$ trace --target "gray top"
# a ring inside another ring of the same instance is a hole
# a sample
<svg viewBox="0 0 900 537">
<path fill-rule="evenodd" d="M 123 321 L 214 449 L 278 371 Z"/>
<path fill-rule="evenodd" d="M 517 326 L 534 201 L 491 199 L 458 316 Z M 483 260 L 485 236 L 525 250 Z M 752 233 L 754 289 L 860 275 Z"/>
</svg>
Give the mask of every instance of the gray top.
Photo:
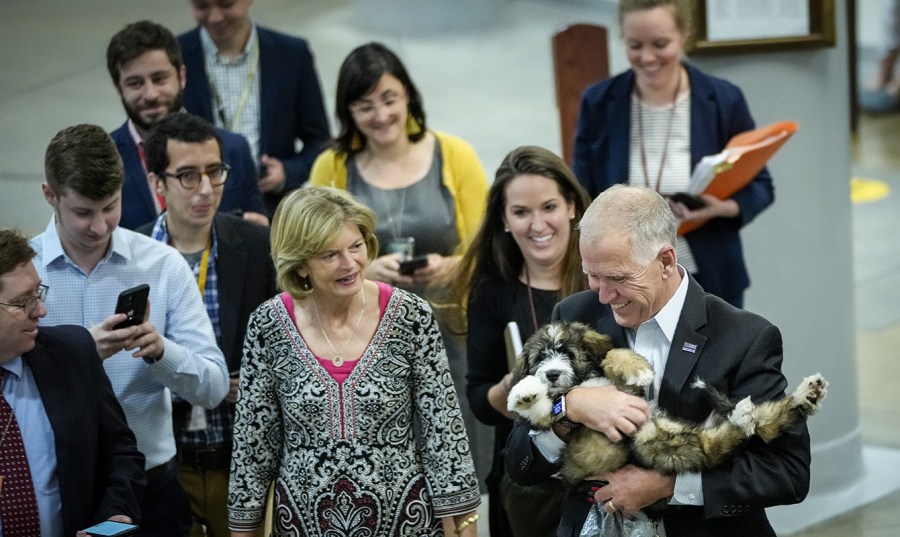
<svg viewBox="0 0 900 537">
<path fill-rule="evenodd" d="M 379 241 L 380 249 L 379 255 L 390 253 L 390 244 L 405 237 L 415 238 L 415 254 L 437 253 L 445 256 L 452 254 L 459 242 L 456 223 L 455 202 L 441 179 L 442 157 L 440 143 L 436 141 L 432 164 L 423 178 L 404 188 L 386 190 L 371 185 L 361 176 L 353 158 L 347 160 L 347 190 L 374 211 L 377 217 L 376 235 Z"/>
</svg>

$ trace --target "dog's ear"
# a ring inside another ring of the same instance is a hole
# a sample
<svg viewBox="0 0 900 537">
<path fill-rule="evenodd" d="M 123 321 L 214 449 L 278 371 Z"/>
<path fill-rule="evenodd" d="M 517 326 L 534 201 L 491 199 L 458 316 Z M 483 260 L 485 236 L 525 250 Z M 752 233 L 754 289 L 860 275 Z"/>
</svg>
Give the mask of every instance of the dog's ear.
<svg viewBox="0 0 900 537">
<path fill-rule="evenodd" d="M 586 351 L 593 361 L 599 364 L 603 360 L 607 353 L 612 347 L 612 343 L 611 339 L 608 335 L 602 334 L 586 326 L 582 338 L 582 342 Z"/>
</svg>

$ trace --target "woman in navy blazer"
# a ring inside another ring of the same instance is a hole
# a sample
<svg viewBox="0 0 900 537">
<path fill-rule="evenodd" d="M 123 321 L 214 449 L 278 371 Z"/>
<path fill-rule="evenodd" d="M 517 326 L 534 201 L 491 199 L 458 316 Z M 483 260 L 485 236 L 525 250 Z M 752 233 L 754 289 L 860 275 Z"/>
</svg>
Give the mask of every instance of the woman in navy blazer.
<svg viewBox="0 0 900 537">
<path fill-rule="evenodd" d="M 720 152 L 733 135 L 756 127 L 740 88 L 726 81 L 707 75 L 683 61 L 683 46 L 689 33 L 688 8 L 683 0 L 662 0 L 652 3 L 621 0 L 619 21 L 632 69 L 589 87 L 583 95 L 575 140 L 573 170 L 592 198 L 615 183 L 646 184 L 667 195 L 682 190 L 666 188 L 687 184 L 690 172 L 702 157 Z M 738 231 L 774 201 L 774 189 L 769 171 L 765 167 L 751 183 L 727 201 L 704 196 L 708 207 L 692 211 L 680 203 L 670 202 L 675 215 L 685 219 L 710 219 L 706 225 L 684 236 L 696 266 L 688 267 L 704 289 L 739 307 L 743 305 L 743 293 L 750 283 Z M 653 107 L 663 109 L 660 121 L 652 122 Z M 680 133 L 677 111 L 688 121 Z M 642 134 L 649 141 L 645 149 L 640 142 Z M 688 142 L 679 149 L 678 140 Z"/>
</svg>

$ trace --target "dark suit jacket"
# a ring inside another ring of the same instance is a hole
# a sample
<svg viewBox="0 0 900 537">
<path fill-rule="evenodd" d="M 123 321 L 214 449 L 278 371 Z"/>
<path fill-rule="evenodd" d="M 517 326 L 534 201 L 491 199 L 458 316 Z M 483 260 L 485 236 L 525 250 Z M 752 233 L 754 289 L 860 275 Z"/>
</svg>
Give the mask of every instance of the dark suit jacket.
<svg viewBox="0 0 900 537">
<path fill-rule="evenodd" d="M 240 211 L 266 213 L 257 182 L 258 176 L 257 169 L 253 162 L 248 144 L 244 137 L 221 129 L 217 129 L 222 141 L 222 154 L 224 162 L 231 166 L 231 172 L 225 184 L 221 203 L 219 208 L 219 212 L 235 212 Z M 122 192 L 122 214 L 119 226 L 133 230 L 157 217 L 153 200 L 155 193 L 150 190 L 141 160 L 128 129 L 127 122 L 110 134 L 116 145 L 124 164 L 125 176 Z"/>
<path fill-rule="evenodd" d="M 762 317 L 733 307 L 706 292 L 691 278 L 685 303 L 674 336 L 659 394 L 659 406 L 671 415 L 695 421 L 703 421 L 712 410 L 707 397 L 702 392 L 691 387 L 691 382 L 699 378 L 718 388 L 735 401 L 750 395 L 755 403 L 784 395 L 787 383 L 781 372 L 782 342 L 779 330 Z M 664 516 L 669 537 L 698 536 L 748 536 L 775 535 L 765 515 L 764 507 L 801 502 L 808 492 L 810 473 L 809 437 L 806 425 L 802 423 L 768 445 L 756 437 L 750 439 L 732 460 L 702 474 L 704 507 L 672 511 Z M 597 294 L 587 290 L 558 303 L 553 315 L 554 320 L 579 321 L 613 337 L 615 346 L 627 347 L 625 331 L 616 324 L 608 305 L 599 304 Z M 507 468 L 514 480 L 529 484 L 556 471 L 556 467 L 545 460 L 531 442 L 527 425 L 519 421 L 510 436 L 507 455 Z M 590 504 L 573 493 L 569 498 L 558 535 L 563 536 L 577 535 Z M 684 342 L 696 344 L 696 353 L 683 350 Z"/>
<path fill-rule="evenodd" d="M 219 320 L 221 336 L 220 346 L 230 371 L 239 371 L 243 352 L 243 342 L 250 315 L 263 301 L 273 296 L 276 292 L 275 275 L 270 253 L 269 229 L 220 212 L 215 217 L 214 222 L 218 243 L 218 257 L 216 261 L 219 299 Z M 153 222 L 140 227 L 137 231 L 149 236 L 153 227 Z"/>
<path fill-rule="evenodd" d="M 631 95 L 634 84 L 634 73 L 630 70 L 589 87 L 583 95 L 575 140 L 573 170 L 592 198 L 616 183 L 628 183 Z M 694 255 L 706 292 L 727 298 L 738 296 L 751 284 L 743 256 L 739 230 L 774 201 L 774 189 L 770 173 L 765 167 L 750 184 L 732 197 L 741 208 L 740 217 L 714 219 L 699 229 L 685 236 Z M 740 89 L 727 81 L 709 76 L 689 64 L 685 64 L 691 87 L 690 106 L 691 168 L 695 167 L 702 157 L 720 152 L 733 135 L 756 127 Z"/>
<path fill-rule="evenodd" d="M 311 52 L 305 40 L 256 26 L 260 49 L 260 129 L 259 152 L 280 159 L 284 165 L 287 179 L 282 193 L 265 194 L 266 204 L 272 213 L 284 194 L 299 187 L 306 181 L 315 158 L 330 142 L 329 127 L 318 77 Z M 214 122 L 213 100 L 205 66 L 199 27 L 178 36 L 186 69 L 186 86 L 184 94 L 184 107 L 191 112 Z M 297 138 L 303 142 L 302 150 L 297 153 L 295 145 Z"/>
<path fill-rule="evenodd" d="M 139 522 L 141 501 L 146 483 L 144 472 L 144 456 L 137 450 L 135 437 L 130 429 L 97 353 L 94 341 L 86 329 L 76 326 L 43 327 L 39 328 L 35 348 L 22 357 L 32 372 L 54 434 L 64 530 L 64 535 L 73 536 L 80 530 L 119 514 L 124 514 Z"/>
</svg>

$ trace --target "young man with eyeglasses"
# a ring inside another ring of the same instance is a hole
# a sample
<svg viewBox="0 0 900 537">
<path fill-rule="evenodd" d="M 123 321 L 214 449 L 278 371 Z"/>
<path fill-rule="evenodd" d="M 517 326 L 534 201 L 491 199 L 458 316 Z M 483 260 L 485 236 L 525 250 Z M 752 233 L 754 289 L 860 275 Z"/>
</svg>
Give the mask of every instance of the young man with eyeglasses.
<svg viewBox="0 0 900 537">
<path fill-rule="evenodd" d="M 100 126 L 79 125 L 61 130 L 51 141 L 45 155 L 46 182 L 41 187 L 54 213 L 45 231 L 30 242 L 37 254 L 33 261 L 42 281 L 55 289 L 47 301 L 49 324 L 76 324 L 89 328 L 106 371 L 146 460 L 147 490 L 142 506 L 141 536 L 147 537 L 187 537 L 190 530 L 190 503 L 177 478 L 171 408 L 172 392 L 204 408 L 214 408 L 225 398 L 229 386 L 227 368 L 190 269 L 176 250 L 133 231 L 118 227 L 121 210 L 123 167 L 114 143 Z M 114 313 L 119 292 L 141 284 L 149 284 L 149 306 L 144 322 L 134 326 L 113 328 L 128 316 Z"/>
<path fill-rule="evenodd" d="M 145 488 L 144 457 L 137 449 L 134 436 L 105 374 L 92 339 L 84 328 L 73 326 L 41 327 L 40 320 L 48 314 L 44 305 L 49 287 L 42 283 L 31 261 L 35 253 L 24 236 L 13 230 L 0 230 L 0 476 L 0 535 L 74 535 L 78 531 L 104 520 L 136 524 L 140 517 L 139 502 Z"/>
<path fill-rule="evenodd" d="M 250 315 L 257 306 L 275 294 L 275 275 L 270 255 L 268 228 L 217 211 L 224 187 L 230 179 L 229 166 L 222 159 L 220 139 L 215 128 L 202 118 L 185 113 L 175 113 L 157 123 L 146 137 L 145 148 L 149 172 L 166 204 L 166 210 L 153 222 L 137 230 L 176 248 L 189 264 L 199 287 L 220 348 L 223 352 L 232 377 L 227 399 L 214 409 L 205 409 L 176 397 L 173 403 L 173 420 L 178 448 L 179 477 L 191 500 L 193 519 L 192 535 L 204 535 L 208 537 L 229 537 L 227 501 L 232 442 L 233 406 L 237 398 L 243 342 Z"/>
<path fill-rule="evenodd" d="M 155 219 L 165 207 L 163 199 L 156 195 L 153 182 L 148 176 L 144 143 L 148 132 L 155 124 L 172 114 L 183 110 L 183 95 L 186 78 L 179 46 L 173 34 L 163 26 L 149 21 L 140 21 L 128 25 L 112 37 L 107 49 L 107 68 L 129 119 L 111 134 L 123 159 L 126 174 L 122 196 L 123 213 L 120 225 L 129 229 L 134 229 Z M 243 212 L 244 218 L 262 224 L 268 224 L 261 193 L 257 184 L 258 173 L 247 142 L 243 136 L 222 130 L 220 134 L 223 152 L 232 167 L 231 179 L 224 189 L 220 209 L 224 212 Z"/>
</svg>

